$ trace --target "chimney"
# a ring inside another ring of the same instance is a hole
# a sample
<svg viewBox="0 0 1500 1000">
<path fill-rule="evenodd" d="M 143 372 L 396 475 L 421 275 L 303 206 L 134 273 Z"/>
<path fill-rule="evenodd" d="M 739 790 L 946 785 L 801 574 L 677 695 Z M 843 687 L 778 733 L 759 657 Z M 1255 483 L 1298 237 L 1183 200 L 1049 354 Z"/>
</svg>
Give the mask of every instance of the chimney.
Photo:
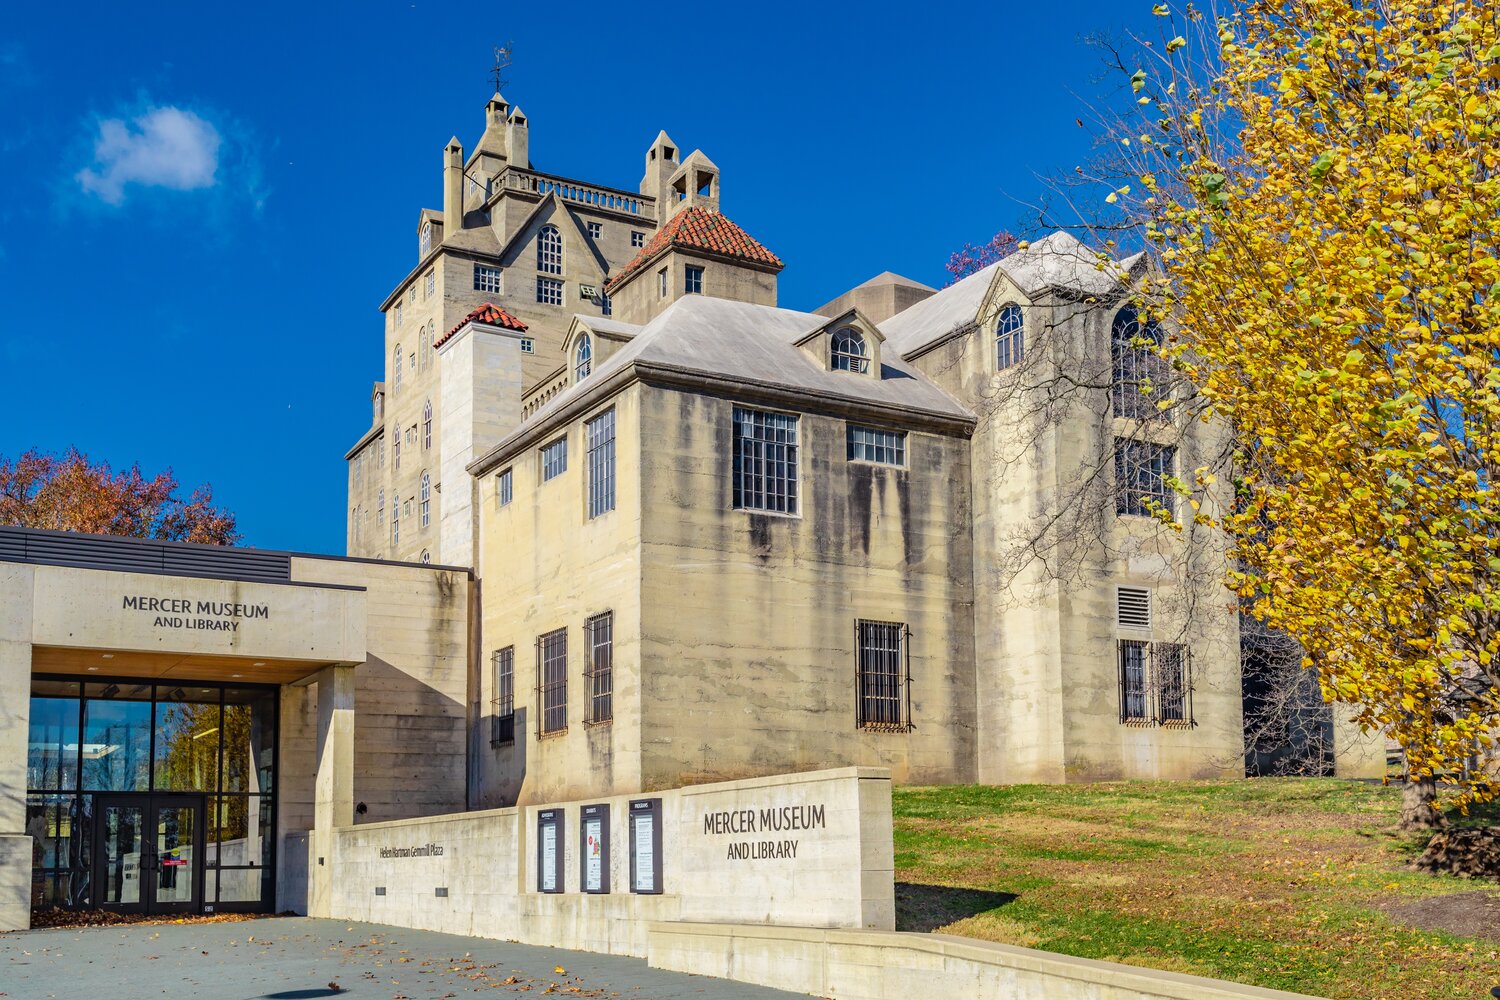
<svg viewBox="0 0 1500 1000">
<path fill-rule="evenodd" d="M 445 236 L 455 233 L 463 229 L 463 148 L 456 136 L 450 139 L 445 151 L 444 186 L 443 208 L 444 214 L 443 224 Z"/>
<path fill-rule="evenodd" d="M 645 171 L 640 187 L 640 194 L 656 199 L 657 221 L 663 223 L 671 214 L 669 202 L 666 196 L 669 191 L 668 181 L 678 166 L 678 155 L 676 143 L 662 130 L 648 149 L 645 162 Z"/>
<path fill-rule="evenodd" d="M 525 113 L 517 107 L 509 113 L 506 125 L 506 156 L 509 164 L 520 169 L 529 169 L 529 128 Z"/>
</svg>

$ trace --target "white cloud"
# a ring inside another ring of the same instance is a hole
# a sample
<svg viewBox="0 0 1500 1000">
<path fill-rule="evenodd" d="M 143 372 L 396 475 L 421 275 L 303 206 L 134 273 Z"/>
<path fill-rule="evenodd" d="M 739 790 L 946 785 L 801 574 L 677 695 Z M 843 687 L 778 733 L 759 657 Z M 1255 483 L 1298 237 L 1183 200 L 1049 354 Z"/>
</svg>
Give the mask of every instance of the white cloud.
<svg viewBox="0 0 1500 1000">
<path fill-rule="evenodd" d="M 74 175 L 83 191 L 115 206 L 123 202 L 127 184 L 186 191 L 213 187 L 217 182 L 221 137 L 217 129 L 209 122 L 190 111 L 168 106 L 153 108 L 127 122 L 121 118 L 102 119 L 94 146 L 94 163 Z"/>
</svg>

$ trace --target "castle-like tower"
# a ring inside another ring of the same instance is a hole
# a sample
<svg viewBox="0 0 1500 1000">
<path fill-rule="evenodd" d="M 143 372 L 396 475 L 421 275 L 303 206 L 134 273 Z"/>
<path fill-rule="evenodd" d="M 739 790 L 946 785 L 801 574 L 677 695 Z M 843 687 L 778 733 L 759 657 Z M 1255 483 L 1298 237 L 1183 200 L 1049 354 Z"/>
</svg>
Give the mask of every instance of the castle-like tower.
<svg viewBox="0 0 1500 1000">
<path fill-rule="evenodd" d="M 720 171 L 700 150 L 683 157 L 672 138 L 661 131 L 646 152 L 644 174 L 637 193 L 533 170 L 527 115 L 497 92 L 485 106 L 485 130 L 469 153 L 455 136 L 443 148 L 442 210 L 422 209 L 416 222 L 417 260 L 382 304 L 385 373 L 373 386 L 371 426 L 348 451 L 347 551 L 351 556 L 474 565 L 472 486 L 463 467 L 520 423 L 523 416 L 568 381 L 564 344 L 575 318 L 605 319 L 613 314 L 611 294 L 624 295 L 631 321 L 641 323 L 679 296 L 689 267 L 715 266 L 724 274 L 702 292 L 773 305 L 780 261 L 763 249 L 756 260 L 696 245 L 693 235 L 709 228 L 738 247 L 747 236 L 719 215 Z M 519 340 L 520 370 L 492 359 L 495 337 Z M 655 288 L 663 269 L 672 269 L 671 294 Z"/>
</svg>

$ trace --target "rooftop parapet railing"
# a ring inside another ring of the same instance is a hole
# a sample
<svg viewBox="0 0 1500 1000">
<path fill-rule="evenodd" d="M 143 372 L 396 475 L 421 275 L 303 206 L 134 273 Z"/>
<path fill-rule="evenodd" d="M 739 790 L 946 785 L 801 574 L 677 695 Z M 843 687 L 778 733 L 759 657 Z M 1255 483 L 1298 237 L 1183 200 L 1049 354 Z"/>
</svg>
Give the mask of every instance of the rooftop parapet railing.
<svg viewBox="0 0 1500 1000">
<path fill-rule="evenodd" d="M 503 173 L 502 187 L 506 189 L 528 191 L 544 195 L 554 193 L 565 200 L 603 209 L 635 215 L 647 215 L 654 207 L 654 198 L 618 190 L 590 185 L 566 178 L 510 168 Z"/>
<path fill-rule="evenodd" d="M 234 547 L 0 526 L 0 561 L 83 568 L 261 582 L 289 582 L 291 578 L 291 556 L 286 553 Z"/>
</svg>

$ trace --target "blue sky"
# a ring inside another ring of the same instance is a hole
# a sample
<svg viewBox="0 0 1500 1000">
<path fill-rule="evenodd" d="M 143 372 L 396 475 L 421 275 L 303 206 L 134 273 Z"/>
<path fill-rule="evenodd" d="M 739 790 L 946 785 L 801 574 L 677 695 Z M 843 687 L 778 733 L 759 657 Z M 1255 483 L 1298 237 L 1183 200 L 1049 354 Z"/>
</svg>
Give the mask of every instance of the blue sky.
<svg viewBox="0 0 1500 1000">
<path fill-rule="evenodd" d="M 950 251 L 1006 227 L 1030 236 L 1048 176 L 1065 175 L 1089 156 L 1085 101 L 1110 89 L 1085 34 L 1153 29 L 1149 3 L 1063 2 L 934 8 L 908 4 L 534 5 L 272 2 L 225 8 L 199 4 L 24 4 L 7 11 L 0 49 L 0 355 L 6 371 L 0 454 L 74 446 L 119 466 L 172 467 L 186 487 L 210 481 L 219 502 L 238 513 L 247 545 L 342 553 L 344 532 L 344 451 L 369 424 L 368 392 L 383 363 L 378 305 L 413 263 L 416 210 L 441 206 L 440 153 L 452 133 L 469 146 L 480 132 L 493 46 L 513 39 L 516 53 L 505 94 L 530 115 L 532 160 L 539 169 L 634 190 L 648 143 L 664 127 L 686 150 L 701 147 L 723 170 L 723 210 L 788 261 L 779 286 L 783 306 L 809 310 L 887 268 L 938 285 Z"/>
</svg>

